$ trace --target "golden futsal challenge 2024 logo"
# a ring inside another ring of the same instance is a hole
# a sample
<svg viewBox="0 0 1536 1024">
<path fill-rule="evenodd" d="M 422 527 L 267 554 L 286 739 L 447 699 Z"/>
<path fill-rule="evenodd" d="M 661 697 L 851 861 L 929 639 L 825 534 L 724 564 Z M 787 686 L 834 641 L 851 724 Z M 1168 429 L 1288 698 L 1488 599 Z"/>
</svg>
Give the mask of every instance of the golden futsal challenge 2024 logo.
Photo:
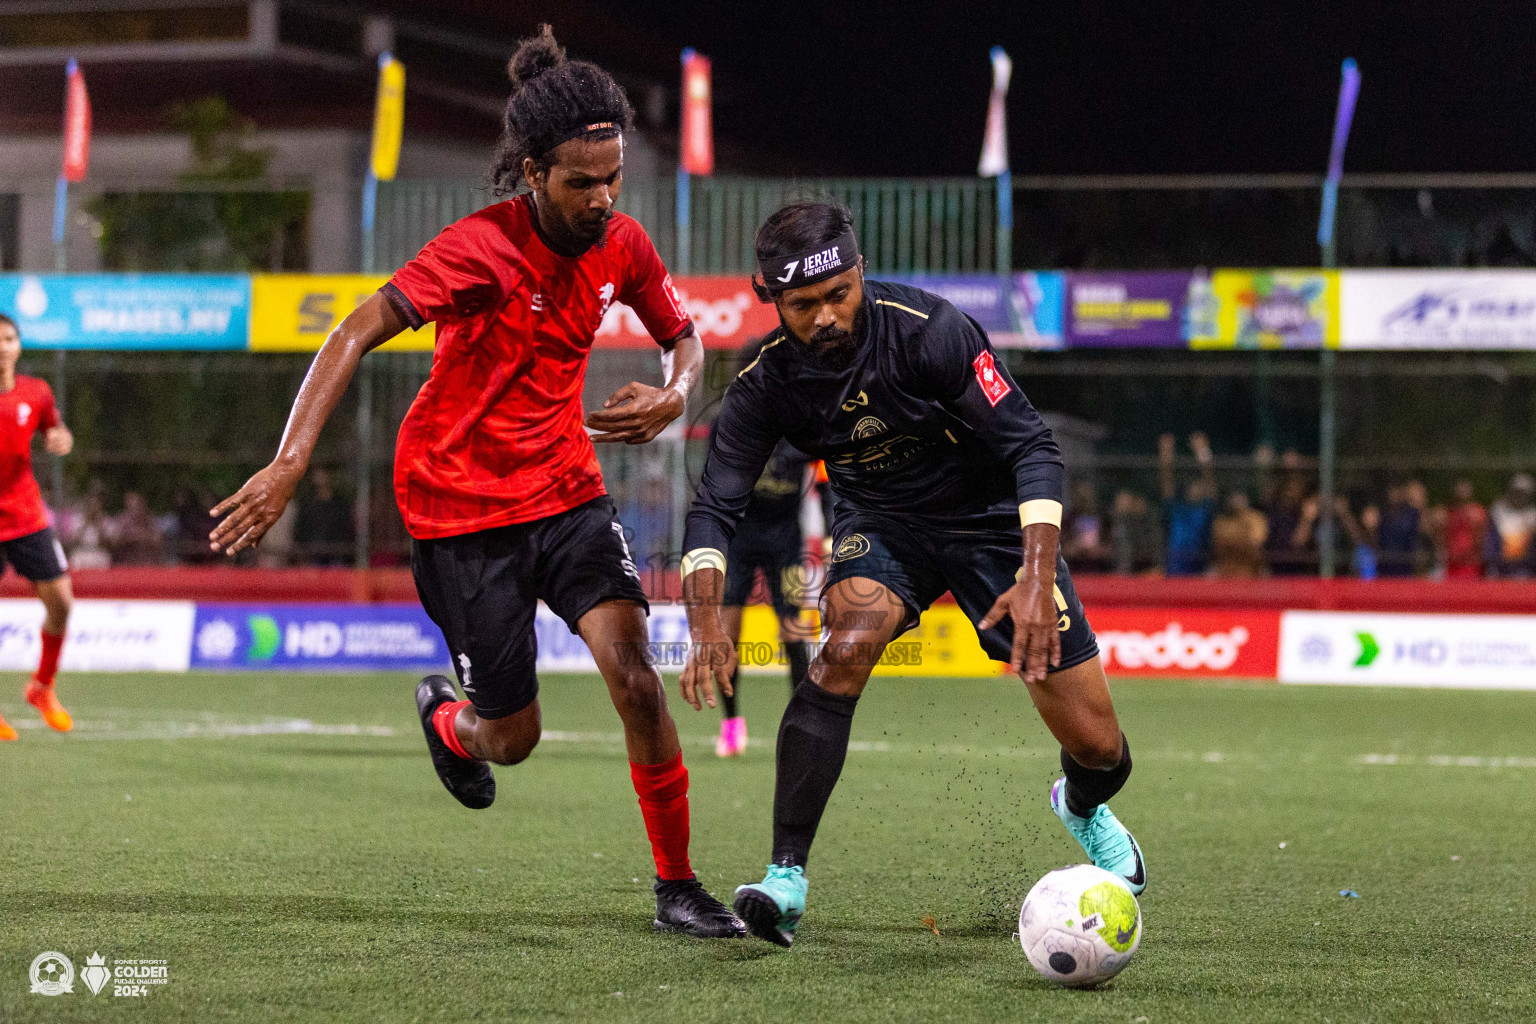
<svg viewBox="0 0 1536 1024">
<path fill-rule="evenodd" d="M 168 984 L 168 966 L 166 960 L 136 959 L 113 959 L 109 965 L 107 959 L 97 951 L 86 957 L 86 965 L 77 975 L 93 996 L 99 995 L 111 984 L 111 996 L 143 997 L 148 995 L 151 986 Z M 76 970 L 70 957 L 57 951 L 48 951 L 38 955 L 30 965 L 31 994 L 52 997 L 75 993 Z"/>
</svg>

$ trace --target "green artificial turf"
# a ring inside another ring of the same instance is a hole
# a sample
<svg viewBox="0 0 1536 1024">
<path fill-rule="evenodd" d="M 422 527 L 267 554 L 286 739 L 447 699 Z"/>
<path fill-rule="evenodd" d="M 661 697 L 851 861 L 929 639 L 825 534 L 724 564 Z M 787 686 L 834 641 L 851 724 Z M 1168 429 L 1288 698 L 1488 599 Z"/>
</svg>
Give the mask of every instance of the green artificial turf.
<svg viewBox="0 0 1536 1024">
<path fill-rule="evenodd" d="M 1536 1020 L 1536 694 L 1125 682 L 1114 689 L 1137 769 L 1114 808 L 1142 842 L 1150 874 L 1139 955 L 1113 984 L 1096 992 L 1059 991 L 1036 978 L 1013 937 L 1019 899 L 1041 873 L 1082 856 L 1046 806 L 1058 755 L 1017 680 L 876 681 L 861 702 L 849 760 L 811 860 L 809 909 L 793 951 L 750 940 L 707 943 L 651 931 L 650 860 L 613 713 L 595 677 L 555 677 L 544 682 L 545 743 L 525 765 L 498 771 L 499 799 L 488 812 L 462 810 L 441 788 L 428 763 L 405 676 L 67 676 L 59 690 L 81 724 L 69 737 L 29 727 L 0 754 L 0 1021 L 729 1021 L 1480 1022 Z M 742 689 L 755 745 L 741 761 L 717 762 L 709 745 L 717 720 L 674 701 L 693 778 L 694 866 L 718 896 L 761 876 L 769 845 L 773 734 L 786 691 L 780 678 L 749 677 Z M 82 970 L 87 954 L 167 961 L 169 982 L 143 998 L 76 992 L 52 998 L 29 994 L 28 966 L 43 950 L 63 951 Z M 36 726 L 32 711 L 7 694 L 0 707 L 16 725 Z"/>
</svg>

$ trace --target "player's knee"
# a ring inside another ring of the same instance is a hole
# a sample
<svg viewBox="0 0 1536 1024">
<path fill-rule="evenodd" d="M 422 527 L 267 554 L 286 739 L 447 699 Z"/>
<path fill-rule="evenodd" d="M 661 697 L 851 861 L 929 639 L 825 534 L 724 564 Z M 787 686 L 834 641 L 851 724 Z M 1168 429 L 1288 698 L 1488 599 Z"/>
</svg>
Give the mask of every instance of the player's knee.
<svg viewBox="0 0 1536 1024">
<path fill-rule="evenodd" d="M 809 678 L 819 687 L 827 692 L 847 697 L 859 697 L 866 686 L 872 669 L 872 663 L 867 660 L 861 663 L 857 658 L 828 657 L 825 648 L 809 666 Z"/>
<path fill-rule="evenodd" d="M 49 620 L 61 622 L 69 617 L 73 604 L 72 596 L 59 592 L 53 592 L 41 597 Z"/>
<path fill-rule="evenodd" d="M 621 717 L 629 725 L 644 725 L 657 723 L 664 717 L 666 708 L 664 690 L 660 676 L 651 666 L 625 666 L 611 686 L 614 704 Z"/>
<path fill-rule="evenodd" d="M 1087 768 L 1108 770 L 1120 765 L 1123 749 L 1123 739 L 1118 727 L 1111 723 L 1109 727 L 1083 730 L 1064 745 L 1072 759 Z"/>
<path fill-rule="evenodd" d="M 487 739 L 482 739 L 479 746 L 486 759 L 495 764 L 506 766 L 515 765 L 527 759 L 539 742 L 540 734 L 538 730 L 494 734 Z"/>
</svg>

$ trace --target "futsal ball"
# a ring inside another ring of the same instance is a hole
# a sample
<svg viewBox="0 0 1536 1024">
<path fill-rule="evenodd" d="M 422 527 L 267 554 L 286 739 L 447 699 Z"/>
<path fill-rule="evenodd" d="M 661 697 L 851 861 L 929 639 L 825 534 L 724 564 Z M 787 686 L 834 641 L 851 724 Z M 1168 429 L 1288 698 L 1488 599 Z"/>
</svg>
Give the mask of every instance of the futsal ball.
<svg viewBox="0 0 1536 1024">
<path fill-rule="evenodd" d="M 1096 866 L 1083 864 L 1053 870 L 1032 886 L 1020 910 L 1019 940 L 1032 966 L 1047 980 L 1069 987 L 1086 988 L 1105 982 L 1123 969 L 1135 953 L 1141 937 L 1141 916 L 1138 902 L 1124 880 Z"/>
</svg>

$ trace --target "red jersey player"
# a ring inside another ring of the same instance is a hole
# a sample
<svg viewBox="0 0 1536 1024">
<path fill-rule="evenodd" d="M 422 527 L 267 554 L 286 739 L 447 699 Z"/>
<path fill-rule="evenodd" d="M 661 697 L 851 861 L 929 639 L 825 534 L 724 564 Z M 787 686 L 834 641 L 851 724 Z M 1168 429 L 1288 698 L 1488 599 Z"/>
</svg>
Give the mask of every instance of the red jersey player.
<svg viewBox="0 0 1536 1024">
<path fill-rule="evenodd" d="M 31 448 L 34 433 L 43 432 L 47 452 L 60 457 L 70 454 L 73 443 L 71 432 L 62 424 L 48 383 L 15 373 L 22 343 L 14 320 L 0 313 L 0 573 L 6 562 L 31 583 L 45 607 L 39 666 L 25 693 L 27 701 L 37 707 L 48 726 L 63 733 L 72 729 L 72 719 L 54 694 L 54 681 L 72 602 L 72 591 L 64 553 L 52 527 L 52 520 L 32 471 Z M 17 732 L 0 716 L 0 741 L 17 739 Z"/>
<path fill-rule="evenodd" d="M 705 938 L 743 935 L 743 924 L 702 888 L 689 866 L 688 777 L 658 671 L 645 658 L 647 601 L 612 502 L 606 495 L 592 441 L 647 443 L 680 414 L 702 364 L 703 349 L 649 238 L 637 222 L 612 210 L 621 185 L 623 137 L 633 115 L 622 91 L 604 71 L 586 62 L 568 61 L 546 26 L 520 46 L 509 67 L 514 84 L 495 181 L 507 192 L 526 183 L 531 191 L 453 223 L 331 333 L 300 389 L 276 459 L 212 512 L 228 516 L 211 535 L 213 548 L 233 554 L 256 543 L 284 510 L 308 462 L 320 431 L 365 353 L 410 326 L 438 325 L 432 370 L 401 425 L 396 450 L 394 491 L 413 544 L 412 568 L 422 604 L 444 633 L 466 700 L 458 700 L 450 679 L 431 675 L 417 687 L 416 700 L 431 758 L 445 787 L 466 806 L 483 809 L 494 800 L 495 780 L 487 762 L 510 766 L 527 758 L 541 737 L 534 616 L 540 598 L 586 641 L 623 722 L 631 771 L 657 867 L 655 926 Z M 598 324 L 614 300 L 631 306 L 669 356 L 671 378 L 663 389 L 630 382 L 584 419 L 581 401 L 586 364 Z"/>
</svg>

